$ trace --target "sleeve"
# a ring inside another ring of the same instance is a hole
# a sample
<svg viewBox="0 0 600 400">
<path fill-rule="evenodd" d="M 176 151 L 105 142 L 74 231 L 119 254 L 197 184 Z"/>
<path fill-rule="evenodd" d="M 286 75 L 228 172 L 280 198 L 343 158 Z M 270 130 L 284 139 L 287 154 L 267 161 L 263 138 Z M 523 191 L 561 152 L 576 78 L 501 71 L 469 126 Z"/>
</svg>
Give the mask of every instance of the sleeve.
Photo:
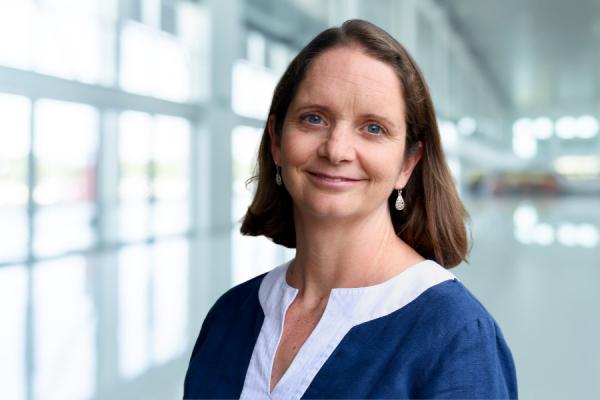
<svg viewBox="0 0 600 400">
<path fill-rule="evenodd" d="M 515 365 L 510 351 L 499 328 L 493 319 L 483 318 L 468 324 L 452 337 L 435 360 L 431 362 L 423 377 L 424 382 L 418 398 L 433 399 L 518 399 Z"/>
<path fill-rule="evenodd" d="M 220 297 L 217 301 L 211 308 L 207 314 L 202 324 L 200 332 L 193 349 L 191 354 L 190 361 L 194 359 L 194 358 L 205 342 L 207 338 L 209 332 L 213 326 L 216 319 L 219 314 L 222 310 L 228 306 L 226 299 L 226 294 Z"/>
<path fill-rule="evenodd" d="M 197 383 L 195 379 L 197 372 L 198 365 L 194 365 L 194 360 L 205 343 L 210 332 L 213 329 L 214 323 L 218 314 L 218 305 L 221 303 L 219 299 L 208 312 L 202 324 L 200 332 L 193 348 L 188 367 L 184 381 L 184 399 L 195 397 L 191 395 L 197 391 Z"/>
<path fill-rule="evenodd" d="M 206 340 L 208 333 L 209 326 L 211 325 L 212 315 L 212 308 L 205 318 L 201 327 L 201 329 L 191 354 L 190 361 L 194 359 L 195 356 Z"/>
</svg>

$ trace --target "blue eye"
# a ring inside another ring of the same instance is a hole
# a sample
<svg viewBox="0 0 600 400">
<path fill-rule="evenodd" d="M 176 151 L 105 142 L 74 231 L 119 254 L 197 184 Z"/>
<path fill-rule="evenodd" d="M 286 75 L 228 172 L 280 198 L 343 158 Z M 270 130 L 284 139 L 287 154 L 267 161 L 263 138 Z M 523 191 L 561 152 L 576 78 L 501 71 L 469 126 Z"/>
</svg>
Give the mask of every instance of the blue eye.
<svg viewBox="0 0 600 400">
<path fill-rule="evenodd" d="M 314 114 L 307 116 L 307 118 L 308 122 L 312 124 L 319 124 L 322 122 L 322 118 L 319 116 Z"/>
<path fill-rule="evenodd" d="M 380 127 L 377 125 L 372 124 L 367 126 L 367 131 L 371 134 L 377 134 L 381 133 L 381 127 Z"/>
</svg>

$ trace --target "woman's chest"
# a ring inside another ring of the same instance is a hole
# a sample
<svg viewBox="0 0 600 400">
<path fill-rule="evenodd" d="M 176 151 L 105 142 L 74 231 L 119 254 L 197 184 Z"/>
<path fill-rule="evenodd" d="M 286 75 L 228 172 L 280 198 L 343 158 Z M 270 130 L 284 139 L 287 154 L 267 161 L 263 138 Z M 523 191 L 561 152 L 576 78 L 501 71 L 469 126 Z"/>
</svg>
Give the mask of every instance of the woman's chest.
<svg viewBox="0 0 600 400">
<path fill-rule="evenodd" d="M 271 375 L 270 389 L 273 390 L 290 366 L 300 350 L 319 323 L 324 312 L 325 306 L 308 309 L 292 305 L 288 310 L 285 317 L 284 326 L 274 359 Z"/>
<path fill-rule="evenodd" d="M 207 382 L 219 381 L 219 387 L 238 387 L 235 397 L 248 398 L 358 398 L 415 397 L 414 386 L 419 380 L 415 374 L 423 370 L 418 364 L 428 358 L 422 345 L 416 345 L 411 339 L 384 322 L 387 318 L 352 328 L 348 330 L 341 324 L 331 324 L 326 315 L 322 322 L 304 319 L 296 323 L 287 323 L 282 329 L 281 336 L 265 334 L 270 331 L 268 318 L 264 322 L 262 333 L 257 339 L 252 357 L 242 359 L 238 356 L 212 359 L 209 374 L 200 386 L 206 389 L 210 386 Z M 248 366 L 241 383 L 231 372 L 223 373 L 232 366 Z M 228 341 L 232 346 L 237 347 L 237 340 Z M 229 353 L 237 355 L 243 353 L 239 349 Z M 415 347 L 421 350 L 419 356 L 413 351 Z M 200 391 L 205 395 L 216 393 Z"/>
</svg>

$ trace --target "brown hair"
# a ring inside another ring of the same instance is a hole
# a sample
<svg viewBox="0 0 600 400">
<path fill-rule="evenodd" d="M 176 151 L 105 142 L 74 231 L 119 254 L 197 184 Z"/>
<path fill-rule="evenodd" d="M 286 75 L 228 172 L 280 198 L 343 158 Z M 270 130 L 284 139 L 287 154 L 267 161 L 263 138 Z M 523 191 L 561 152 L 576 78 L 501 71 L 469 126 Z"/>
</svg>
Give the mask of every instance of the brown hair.
<svg viewBox="0 0 600 400">
<path fill-rule="evenodd" d="M 421 159 L 415 168 L 403 192 L 407 208 L 400 212 L 393 208 L 398 194 L 394 190 L 389 198 L 392 223 L 398 236 L 426 259 L 432 259 L 446 268 L 454 267 L 467 258 L 469 247 L 465 222 L 470 222 L 469 216 L 460 200 L 444 156 L 434 109 L 427 85 L 418 66 L 406 49 L 386 32 L 371 23 L 360 20 L 348 20 L 340 27 L 327 29 L 311 41 L 292 61 L 276 86 L 269 114 L 275 116 L 275 134 L 281 135 L 286 112 L 311 63 L 319 56 L 329 50 L 341 47 L 358 47 L 367 54 L 391 66 L 400 80 L 405 107 L 406 132 L 405 157 L 413 157 L 422 141 L 423 151 Z M 291 248 L 296 248 L 296 240 L 291 197 L 284 186 L 278 187 L 275 182 L 276 168 L 271 152 L 271 142 L 267 127 L 265 127 L 258 154 L 257 174 L 247 182 L 258 181 L 256 194 L 243 220 L 241 234 L 253 236 L 263 235 L 270 238 L 276 243 Z"/>
</svg>

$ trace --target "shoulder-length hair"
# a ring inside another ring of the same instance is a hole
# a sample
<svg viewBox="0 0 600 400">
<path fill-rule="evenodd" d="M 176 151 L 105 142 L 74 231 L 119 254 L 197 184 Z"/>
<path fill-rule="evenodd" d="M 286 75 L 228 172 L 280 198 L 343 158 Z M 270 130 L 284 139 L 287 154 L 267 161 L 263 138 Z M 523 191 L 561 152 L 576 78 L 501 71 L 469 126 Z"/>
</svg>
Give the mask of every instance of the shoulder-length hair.
<svg viewBox="0 0 600 400">
<path fill-rule="evenodd" d="M 274 130 L 277 135 L 281 135 L 287 110 L 310 66 L 316 58 L 331 49 L 343 47 L 356 47 L 393 68 L 401 84 L 402 95 L 405 103 L 406 139 L 404 157 L 411 157 L 416 153 L 420 141 L 423 147 L 422 156 L 403 191 L 406 207 L 401 213 L 393 208 L 397 195 L 395 190 L 391 193 L 388 201 L 393 226 L 397 235 L 426 259 L 432 259 L 446 268 L 453 268 L 465 259 L 470 249 L 465 222 L 470 223 L 469 217 L 458 195 L 443 152 L 433 104 L 421 71 L 407 50 L 385 31 L 368 22 L 360 20 L 348 20 L 340 27 L 327 29 L 312 40 L 292 61 L 276 86 L 269 113 L 275 117 Z M 271 142 L 266 125 L 259 148 L 256 175 L 247 182 L 257 181 L 257 190 L 252 203 L 243 219 L 241 234 L 253 236 L 264 235 L 278 244 L 291 248 L 296 248 L 296 238 L 291 197 L 285 187 L 276 185 L 276 168 L 271 152 Z"/>
</svg>

